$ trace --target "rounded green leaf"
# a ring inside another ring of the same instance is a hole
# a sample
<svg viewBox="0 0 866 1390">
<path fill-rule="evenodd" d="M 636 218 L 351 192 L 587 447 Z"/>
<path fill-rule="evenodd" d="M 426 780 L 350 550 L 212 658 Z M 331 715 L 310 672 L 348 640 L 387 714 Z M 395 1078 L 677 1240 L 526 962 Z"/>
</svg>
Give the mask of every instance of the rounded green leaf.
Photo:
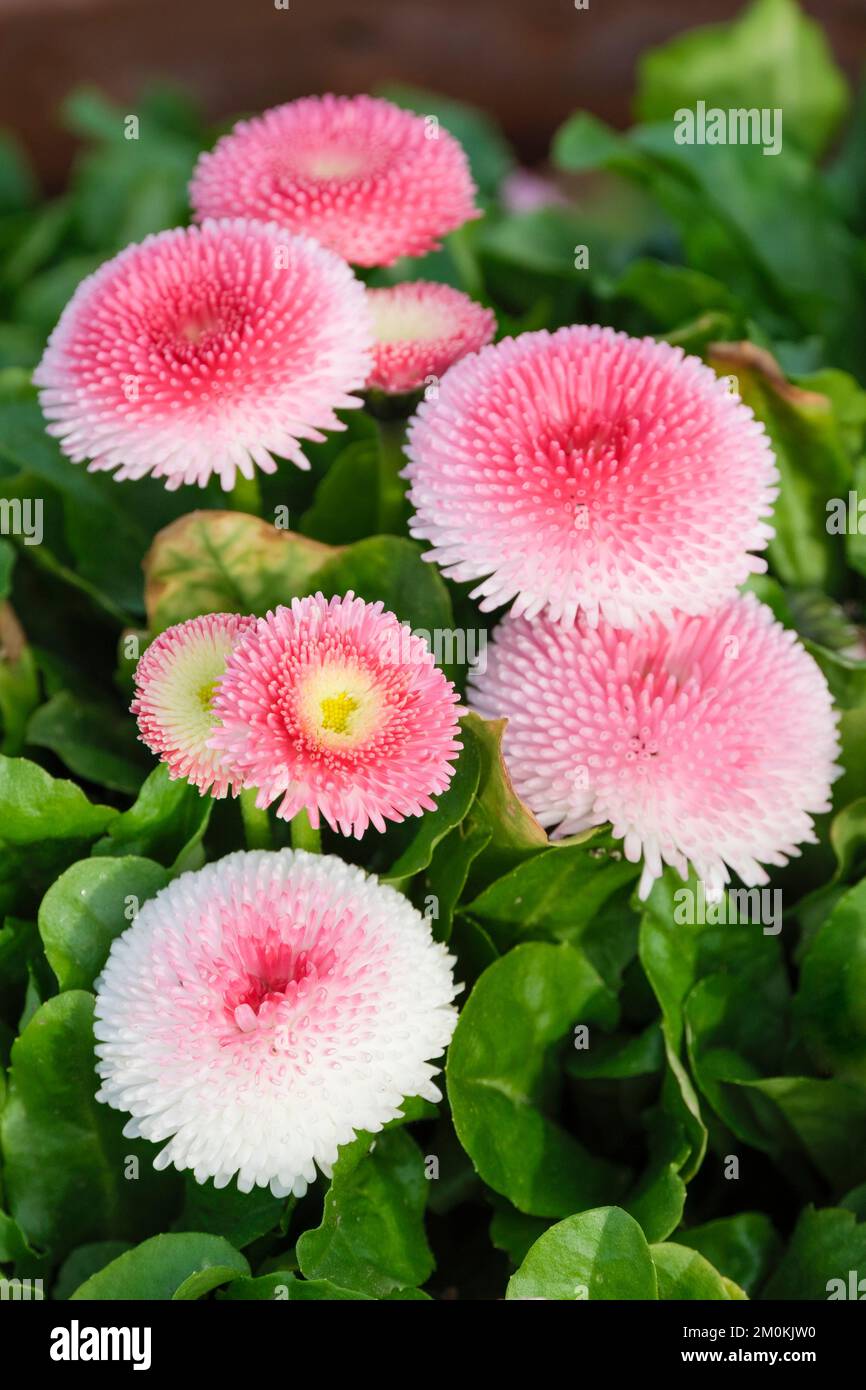
<svg viewBox="0 0 866 1390">
<path fill-rule="evenodd" d="M 58 878 L 43 899 L 37 922 L 47 958 L 57 978 L 61 990 L 90 989 L 106 961 L 112 941 L 127 928 L 140 905 L 168 883 L 167 871 L 151 860 L 130 856 L 121 858 L 95 858 L 79 861 Z"/>
<path fill-rule="evenodd" d="M 509 1282 L 506 1297 L 510 1300 L 655 1300 L 658 1296 L 656 1274 L 649 1247 L 639 1224 L 619 1207 L 604 1207 L 579 1213 L 554 1225 L 536 1241 Z"/>
<path fill-rule="evenodd" d="M 710 1300 L 727 1301 L 731 1299 L 730 1281 L 726 1281 L 698 1251 L 673 1243 L 651 1245 L 650 1251 L 658 1276 L 658 1297 L 663 1300 Z"/>
<path fill-rule="evenodd" d="M 620 1190 L 619 1175 L 609 1164 L 594 1157 L 543 1111 L 543 1099 L 548 1092 L 557 1049 L 579 1024 L 612 1024 L 616 1018 L 616 1001 L 585 956 L 574 948 L 537 943 L 517 947 L 484 971 L 463 1008 L 448 1054 L 447 1087 L 457 1134 L 483 1180 L 522 1211 L 537 1216 L 561 1216 L 610 1197 Z"/>
<path fill-rule="evenodd" d="M 200 1233 L 158 1235 L 123 1253 L 80 1285 L 70 1296 L 72 1300 L 96 1300 L 189 1301 L 200 1298 L 219 1285 L 249 1274 L 249 1265 L 246 1259 L 222 1237 Z"/>
</svg>

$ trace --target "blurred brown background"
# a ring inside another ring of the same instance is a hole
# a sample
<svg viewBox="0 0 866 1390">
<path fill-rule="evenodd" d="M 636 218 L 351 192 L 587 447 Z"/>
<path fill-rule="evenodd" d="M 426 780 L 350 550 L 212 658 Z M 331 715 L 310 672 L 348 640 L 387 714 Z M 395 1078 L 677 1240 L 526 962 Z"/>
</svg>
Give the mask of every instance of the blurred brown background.
<svg viewBox="0 0 866 1390">
<path fill-rule="evenodd" d="M 576 106 L 586 107 L 617 125 L 627 124 L 637 55 L 682 29 L 731 17 L 742 8 L 741 0 L 589 0 L 589 9 L 577 11 L 573 0 L 375 0 L 367 5 L 341 0 L 283 0 L 0 0 L 0 124 L 17 130 L 50 188 L 61 184 L 75 145 L 55 121 L 58 104 L 70 89 L 83 82 L 94 83 L 125 105 L 154 78 L 174 81 L 193 93 L 211 119 L 254 110 L 314 91 L 358 92 L 391 78 L 431 88 L 482 106 L 497 118 L 527 163 L 544 156 L 553 130 Z M 866 53 L 866 0 L 805 0 L 805 6 L 823 25 L 840 64 L 855 77 Z"/>
</svg>

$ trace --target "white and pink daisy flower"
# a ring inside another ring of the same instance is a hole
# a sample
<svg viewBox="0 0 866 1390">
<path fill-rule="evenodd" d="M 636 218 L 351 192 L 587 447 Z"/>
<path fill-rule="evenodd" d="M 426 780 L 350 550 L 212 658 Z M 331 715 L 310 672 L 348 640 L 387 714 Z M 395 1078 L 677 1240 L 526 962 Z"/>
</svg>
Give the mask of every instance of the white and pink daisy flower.
<svg viewBox="0 0 866 1390">
<path fill-rule="evenodd" d="M 429 648 L 380 603 L 369 604 L 351 594 L 326 600 L 321 593 L 298 600 L 267 615 L 232 653 L 213 703 L 219 725 L 212 734 L 211 746 L 223 753 L 246 785 L 258 788 L 257 805 L 262 809 L 281 797 L 276 815 L 287 820 L 305 808 L 315 828 L 321 815 L 332 828 L 360 837 L 370 823 L 384 831 L 386 820 L 399 821 L 435 808 L 432 798 L 448 787 L 459 747 L 455 689 L 435 664 Z"/>
<path fill-rule="evenodd" d="M 334 411 L 362 403 L 351 393 L 363 387 L 371 362 L 371 330 L 364 290 L 345 262 L 308 237 L 295 237 L 277 226 L 237 219 L 166 231 L 129 247 L 81 283 L 63 313 L 34 375 L 49 430 L 73 462 L 89 460 L 91 470 L 114 470 L 117 480 L 162 477 L 170 490 L 188 482 L 204 486 L 214 474 L 228 490 L 238 472 L 251 479 L 257 467 L 269 474 L 276 470 L 275 455 L 307 468 L 300 441 L 323 439 L 322 431 L 344 428 Z"/>
<path fill-rule="evenodd" d="M 364 95 L 352 97 L 328 95 L 301 99 L 270 109 L 257 118 L 240 122 L 208 153 L 201 154 L 190 185 L 190 201 L 198 218 L 240 216 L 273 221 L 290 230 L 307 233 L 351 262 L 363 266 L 389 265 L 402 256 L 421 256 L 439 246 L 441 237 L 479 214 L 474 205 L 475 188 L 464 151 L 456 139 L 434 121 L 402 109 L 385 100 Z"/>
<path fill-rule="evenodd" d="M 367 290 L 367 300 L 372 313 L 374 340 L 374 364 L 367 386 L 391 394 L 410 392 L 424 385 L 430 377 L 438 379 L 457 361 L 492 341 L 496 328 L 495 314 L 462 293 L 444 284 L 420 281 Z"/>
<path fill-rule="evenodd" d="M 707 366 L 667 344 L 634 339 L 608 328 L 580 326 L 529 333 L 488 346 L 454 366 L 441 383 L 437 399 L 422 402 L 408 427 L 409 497 L 416 511 L 412 534 L 433 544 L 427 555 L 457 582 L 485 578 L 473 592 L 485 611 L 514 600 L 514 613 L 573 622 L 579 609 L 591 624 L 601 618 L 627 628 L 650 616 L 708 612 L 766 562 L 750 552 L 764 548 L 773 531 L 767 523 L 776 489 L 776 466 L 764 428 Z"/>
<path fill-rule="evenodd" d="M 485 717 L 508 717 L 503 753 L 516 789 L 544 825 L 562 837 L 609 821 L 632 863 L 643 857 L 642 897 L 667 862 L 686 877 L 688 860 L 709 890 L 718 894 L 732 869 L 747 886 L 768 882 L 762 864 L 783 865 L 801 843 L 815 841 L 812 816 L 830 810 L 830 784 L 838 773 L 836 720 L 825 678 L 791 631 L 781 628 L 767 607 L 750 595 L 737 596 L 705 618 L 677 615 L 670 628 L 655 619 L 632 631 L 578 621 L 571 629 L 546 619 L 505 618 L 488 650 L 486 673 L 475 675 L 470 704 Z"/>
<path fill-rule="evenodd" d="M 241 780 L 219 752 L 208 746 L 215 726 L 213 703 L 218 682 L 224 672 L 229 655 L 243 634 L 255 626 L 256 619 L 228 613 L 216 613 L 196 618 L 167 629 L 151 643 L 139 661 L 135 673 L 135 696 L 130 707 L 138 722 L 141 741 L 168 766 L 171 779 L 186 778 L 203 794 L 208 791 L 220 800 L 230 789 L 234 795 L 241 789 Z"/>
<path fill-rule="evenodd" d="M 178 878 L 142 907 L 133 924 L 114 942 L 96 990 L 95 1023 L 99 1100 L 132 1116 L 123 1133 L 165 1145 L 154 1162 L 158 1170 L 172 1165 L 222 1189 L 235 1177 L 241 1192 L 268 1185 L 275 1196 L 303 1195 L 319 1170 L 329 1177 L 339 1146 L 400 1116 L 402 1100 L 412 1095 L 439 1101 L 435 1062 L 450 1040 L 456 1021 L 453 957 L 432 936 L 430 925 L 402 894 L 335 857 L 283 850 L 239 852 Z"/>
</svg>

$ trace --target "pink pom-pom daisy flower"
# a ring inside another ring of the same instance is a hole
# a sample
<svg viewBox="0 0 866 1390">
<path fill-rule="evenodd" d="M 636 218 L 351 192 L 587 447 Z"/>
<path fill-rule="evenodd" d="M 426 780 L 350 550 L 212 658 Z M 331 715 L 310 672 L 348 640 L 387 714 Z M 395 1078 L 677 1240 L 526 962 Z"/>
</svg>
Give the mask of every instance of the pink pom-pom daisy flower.
<svg viewBox="0 0 866 1390">
<path fill-rule="evenodd" d="M 455 362 L 491 341 L 496 329 L 495 314 L 448 285 L 421 281 L 368 290 L 368 303 L 372 312 L 374 340 L 374 364 L 367 386 L 391 394 L 410 392 L 424 385 L 432 377 L 438 380 Z"/>
<path fill-rule="evenodd" d="M 208 153 L 201 154 L 190 185 L 190 201 L 198 217 L 247 216 L 275 222 L 292 231 L 306 232 L 353 263 L 363 266 L 389 265 L 402 256 L 421 256 L 437 247 L 441 237 L 479 214 L 474 205 L 475 188 L 463 148 L 438 122 L 402 109 L 385 100 L 364 95 L 351 97 L 327 95 L 303 98 L 269 110 L 257 118 L 241 122 Z"/>
<path fill-rule="evenodd" d="M 164 1144 L 154 1167 L 191 1170 L 199 1183 L 212 1178 L 219 1189 L 235 1178 L 241 1192 L 268 1185 L 275 1196 L 303 1195 L 319 1169 L 329 1177 L 339 1149 L 362 1130 L 376 1132 L 399 1115 L 405 1097 L 442 1098 L 432 1079 L 455 1026 L 453 959 L 432 937 L 430 925 L 402 894 L 335 857 L 285 850 L 239 852 L 178 878 L 142 907 L 133 924 L 114 942 L 96 990 L 95 1023 L 99 1100 L 132 1116 L 123 1134 Z"/>
<path fill-rule="evenodd" d="M 334 411 L 362 403 L 351 393 L 363 387 L 371 361 L 371 330 L 364 289 L 345 262 L 308 237 L 294 237 L 277 226 L 237 219 L 166 231 L 129 247 L 81 283 L 63 313 L 34 376 L 48 428 L 74 463 L 89 459 L 91 470 L 114 470 L 118 480 L 157 476 L 172 490 L 185 483 L 206 484 L 214 474 L 228 490 L 238 471 L 245 477 L 276 470 L 275 455 L 307 468 L 300 440 L 322 440 L 322 431 L 344 428 Z"/>
<path fill-rule="evenodd" d="M 218 681 L 224 672 L 229 655 L 243 634 L 255 626 L 256 619 L 228 613 L 213 613 L 168 628 L 151 643 L 139 661 L 135 673 L 135 695 L 130 708 L 137 719 L 142 742 L 168 765 L 171 779 L 186 778 L 203 794 L 208 791 L 221 800 L 230 788 L 234 794 L 241 788 L 241 780 L 219 752 L 208 746 L 215 726 L 213 703 Z"/>
<path fill-rule="evenodd" d="M 213 702 L 218 722 L 210 745 L 223 753 L 246 785 L 259 788 L 256 804 L 263 808 L 282 797 L 276 815 L 287 820 L 305 808 L 315 828 L 321 815 L 332 828 L 360 837 L 370 823 L 384 831 L 386 820 L 399 821 L 435 808 L 433 797 L 446 789 L 454 772 L 452 764 L 461 746 L 455 708 L 459 698 L 425 644 L 379 602 L 371 605 L 350 593 L 327 601 L 321 593 L 297 600 L 268 614 L 232 653 Z"/>
<path fill-rule="evenodd" d="M 408 428 L 409 497 L 417 512 L 411 534 L 433 543 L 428 555 L 458 582 L 485 577 L 474 591 L 485 611 L 514 600 L 514 614 L 546 614 L 569 625 L 581 609 L 590 624 L 601 618 L 626 628 L 655 613 L 669 620 L 674 610 L 697 615 L 720 604 L 765 561 L 749 552 L 762 549 L 773 532 L 767 523 L 776 489 L 775 462 L 763 427 L 707 366 L 667 344 L 635 339 L 607 328 L 580 326 L 528 333 L 485 348 L 454 366 L 443 380 L 436 400 L 423 401 Z"/>
<path fill-rule="evenodd" d="M 747 886 L 768 882 L 763 864 L 784 865 L 800 843 L 815 841 L 811 817 L 830 809 L 830 784 L 838 773 L 836 720 L 825 678 L 791 631 L 783 629 L 767 607 L 750 595 L 737 596 L 705 618 L 677 615 L 670 628 L 655 619 L 632 631 L 580 621 L 570 629 L 546 619 L 505 618 L 488 650 L 486 672 L 475 676 L 470 704 L 484 716 L 508 717 L 503 750 L 515 787 L 542 823 L 563 837 L 610 821 L 629 861 L 644 860 L 640 891 L 644 897 L 666 862 L 685 877 L 689 860 L 710 893 L 719 894 L 732 869 Z"/>
</svg>

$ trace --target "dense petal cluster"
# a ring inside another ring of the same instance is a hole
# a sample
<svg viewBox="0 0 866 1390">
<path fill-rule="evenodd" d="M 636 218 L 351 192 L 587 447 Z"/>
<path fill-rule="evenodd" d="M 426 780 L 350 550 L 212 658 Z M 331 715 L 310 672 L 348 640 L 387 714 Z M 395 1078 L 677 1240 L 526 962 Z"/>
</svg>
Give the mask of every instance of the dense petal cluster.
<svg viewBox="0 0 866 1390">
<path fill-rule="evenodd" d="M 435 809 L 432 797 L 448 787 L 459 748 L 455 690 L 437 666 L 426 643 L 379 603 L 370 605 L 351 593 L 328 601 L 319 593 L 277 608 L 261 620 L 232 653 L 213 702 L 219 725 L 211 736 L 211 746 L 223 752 L 246 786 L 258 787 L 257 805 L 264 807 L 281 798 L 276 815 L 288 819 L 305 808 L 314 827 L 322 815 L 331 827 L 360 837 L 370 823 L 384 831 L 385 822 Z"/>
<path fill-rule="evenodd" d="M 249 479 L 258 468 L 273 473 L 276 455 L 307 468 L 300 441 L 323 439 L 321 431 L 344 428 L 334 411 L 361 404 L 353 392 L 363 387 L 371 361 L 371 331 L 364 290 L 345 262 L 310 238 L 293 236 L 277 226 L 237 219 L 166 231 L 131 246 L 82 282 L 61 316 L 34 377 L 50 430 L 74 463 L 89 459 L 91 470 L 114 470 L 117 479 L 163 478 L 169 490 L 188 482 L 204 486 L 214 474 L 228 490 L 239 472 Z"/>
<path fill-rule="evenodd" d="M 255 625 L 255 619 L 227 613 L 213 613 L 168 628 L 152 642 L 139 661 L 135 673 L 135 696 L 130 708 L 138 721 L 141 740 L 168 765 L 171 779 L 186 778 L 203 793 L 209 790 L 215 797 L 222 798 L 230 788 L 236 794 L 242 781 L 220 753 L 208 746 L 215 725 L 213 702 L 217 684 L 224 672 L 229 655 L 242 634 Z"/>
<path fill-rule="evenodd" d="M 177 879 L 142 907 L 133 924 L 114 943 L 97 986 L 95 1034 L 101 1087 L 96 1098 L 132 1116 L 123 1134 L 165 1144 L 154 1166 L 191 1169 L 199 1183 L 212 1178 L 220 1188 L 236 1177 L 241 1192 L 269 1185 L 274 1195 L 303 1195 L 319 1169 L 329 1176 L 339 1146 L 398 1117 L 405 1096 L 439 1099 L 433 1062 L 449 1042 L 456 1020 L 452 958 L 432 937 L 430 925 L 403 895 L 337 858 L 286 850 L 236 853 Z"/>
<path fill-rule="evenodd" d="M 490 342 L 496 330 L 495 314 L 459 291 L 443 284 L 419 281 L 368 291 L 368 303 L 372 312 L 374 340 L 374 364 L 367 386 L 392 394 L 412 391 L 424 385 L 432 377 L 438 379 L 458 360 Z"/>
<path fill-rule="evenodd" d="M 542 614 L 571 623 L 580 609 L 591 624 L 602 618 L 623 628 L 652 615 L 700 614 L 725 601 L 751 572 L 766 569 L 765 561 L 749 552 L 762 549 L 773 532 L 767 523 L 776 489 L 775 462 L 763 427 L 707 366 L 667 344 L 634 339 L 608 328 L 577 326 L 505 340 L 459 362 L 443 379 L 437 399 L 422 402 L 409 429 L 407 477 L 416 514 L 411 534 L 433 543 L 429 555 L 456 581 L 485 578 L 474 592 L 486 610 L 513 600 L 515 614 Z"/>
<path fill-rule="evenodd" d="M 198 217 L 244 216 L 275 222 L 291 231 L 306 232 L 350 261 L 361 266 L 389 265 L 401 256 L 421 256 L 438 246 L 440 237 L 478 215 L 474 205 L 475 188 L 462 146 L 436 121 L 408 112 L 385 100 L 364 95 L 351 97 L 329 95 L 298 99 L 238 124 L 198 161 L 190 187 L 190 200 Z"/>
<path fill-rule="evenodd" d="M 828 810 L 838 748 L 836 720 L 825 678 L 791 631 L 781 628 L 767 607 L 748 595 L 738 596 L 701 619 L 678 614 L 670 628 L 655 619 L 633 631 L 578 621 L 571 629 L 546 619 L 506 618 L 497 630 L 484 673 L 476 675 L 470 703 L 483 715 L 508 717 L 503 751 L 517 790 L 544 824 L 563 836 L 610 821 L 631 862 L 644 858 L 641 892 L 645 894 L 666 861 L 685 876 L 688 861 L 714 893 L 727 881 L 729 868 L 748 886 L 768 881 L 761 864 L 783 865 L 802 842 L 815 840 L 811 816 Z"/>
</svg>

